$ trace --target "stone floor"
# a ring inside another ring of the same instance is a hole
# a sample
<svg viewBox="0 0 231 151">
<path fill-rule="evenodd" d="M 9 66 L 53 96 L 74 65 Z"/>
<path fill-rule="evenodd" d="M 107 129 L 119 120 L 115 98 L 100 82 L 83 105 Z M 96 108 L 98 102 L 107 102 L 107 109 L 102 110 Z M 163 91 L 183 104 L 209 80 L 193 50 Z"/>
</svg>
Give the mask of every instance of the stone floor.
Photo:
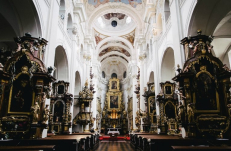
<svg viewBox="0 0 231 151">
<path fill-rule="evenodd" d="M 135 151 L 130 145 L 130 141 L 101 141 L 98 148 L 94 151 Z"/>
</svg>

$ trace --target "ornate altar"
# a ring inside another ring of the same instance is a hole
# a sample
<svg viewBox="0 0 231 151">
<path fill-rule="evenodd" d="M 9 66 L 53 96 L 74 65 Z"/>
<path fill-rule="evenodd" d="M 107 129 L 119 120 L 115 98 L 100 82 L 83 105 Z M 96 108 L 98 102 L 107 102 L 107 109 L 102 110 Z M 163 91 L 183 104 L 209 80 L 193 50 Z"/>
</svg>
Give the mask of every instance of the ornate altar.
<svg viewBox="0 0 231 151">
<path fill-rule="evenodd" d="M 107 93 L 106 94 L 106 98 L 102 115 L 101 129 L 102 128 L 105 130 L 107 130 L 107 128 L 121 128 L 122 132 L 120 133 L 122 134 L 127 132 L 127 114 L 125 110 L 125 106 L 123 101 L 122 100 L 122 93 L 120 90 L 120 88 L 119 79 L 114 78 L 109 80 L 109 89 Z"/>
<path fill-rule="evenodd" d="M 178 98 L 176 93 L 175 92 L 175 83 L 172 83 L 168 81 L 164 82 L 166 83 L 160 83 L 161 88 L 161 92 L 157 95 L 157 100 L 156 100 L 159 104 L 159 114 L 157 117 L 158 128 L 160 128 L 161 133 L 166 133 L 170 135 L 173 134 L 177 134 L 178 126 L 177 128 L 177 112 Z M 175 124 L 176 126 L 174 126 Z"/>
<path fill-rule="evenodd" d="M 79 92 L 78 104 L 80 107 L 80 111 L 75 117 L 73 120 L 73 124 L 75 125 L 77 124 L 84 125 L 85 127 L 84 132 L 88 132 L 90 131 L 88 125 L 89 127 L 89 124 L 93 125 L 94 124 L 94 120 L 92 116 L 92 112 L 90 111 L 91 105 L 91 103 L 93 99 L 93 93 L 88 87 L 88 81 L 86 81 L 83 90 Z M 85 108 L 89 108 L 88 110 Z"/>
<path fill-rule="evenodd" d="M 34 38 L 29 34 L 25 34 L 25 36 L 15 38 L 15 42 L 17 43 L 18 47 L 16 51 L 9 56 L 5 56 L 7 59 L 4 65 L 4 68 L 1 64 L 0 75 L 1 86 L 0 89 L 0 134 L 7 138 L 41 138 L 43 129 L 47 127 L 47 122 L 49 115 L 47 112 L 47 106 L 45 109 L 45 101 L 50 95 L 49 93 L 51 89 L 50 83 L 55 80 L 50 74 L 52 72 L 52 68 L 50 66 L 47 70 L 42 61 L 45 48 L 47 41 L 42 38 Z"/>
<path fill-rule="evenodd" d="M 143 95 L 141 96 L 145 97 L 145 103 L 147 116 L 143 118 L 143 122 L 144 122 L 143 126 L 143 130 L 147 132 L 149 132 L 156 133 L 157 131 L 157 124 L 156 113 L 156 109 L 155 92 L 155 84 L 153 83 L 148 83 L 147 86 L 148 86 L 148 90 L 145 90 Z"/>
<path fill-rule="evenodd" d="M 53 83 L 53 92 L 50 103 L 50 116 L 49 123 L 50 127 L 49 131 L 54 133 L 61 134 L 68 134 L 69 132 L 69 128 L 71 128 L 72 124 L 72 115 L 70 109 L 70 108 L 72 105 L 73 100 L 72 96 L 74 95 L 68 93 L 69 82 L 59 81 Z"/>
<path fill-rule="evenodd" d="M 180 115 L 183 115 L 184 118 L 181 116 L 182 126 L 185 127 L 189 137 L 201 136 L 214 137 L 223 137 L 223 135 L 230 138 L 230 131 L 229 127 L 230 123 L 230 92 L 229 90 L 231 85 L 230 80 L 231 74 L 229 69 L 217 58 L 213 56 L 212 51 L 212 47 L 211 43 L 214 37 L 210 36 L 201 35 L 201 31 L 198 29 L 198 36 L 187 37 L 181 40 L 181 44 L 183 44 L 185 49 L 188 55 L 188 61 L 187 59 L 182 70 L 178 67 L 177 71 L 180 73 L 177 76 L 173 78 L 173 80 L 179 82 L 179 89 L 181 93 L 182 99 L 179 106 Z"/>
</svg>

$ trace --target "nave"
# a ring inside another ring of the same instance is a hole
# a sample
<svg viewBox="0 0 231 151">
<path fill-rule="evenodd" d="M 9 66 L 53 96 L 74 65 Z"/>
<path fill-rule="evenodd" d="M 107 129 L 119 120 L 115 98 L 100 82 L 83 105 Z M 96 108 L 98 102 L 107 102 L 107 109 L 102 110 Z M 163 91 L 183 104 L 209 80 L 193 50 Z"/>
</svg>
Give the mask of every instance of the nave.
<svg viewBox="0 0 231 151">
<path fill-rule="evenodd" d="M 102 141 L 99 143 L 99 147 L 94 151 L 136 151 L 130 146 L 130 142 L 124 141 Z"/>
</svg>

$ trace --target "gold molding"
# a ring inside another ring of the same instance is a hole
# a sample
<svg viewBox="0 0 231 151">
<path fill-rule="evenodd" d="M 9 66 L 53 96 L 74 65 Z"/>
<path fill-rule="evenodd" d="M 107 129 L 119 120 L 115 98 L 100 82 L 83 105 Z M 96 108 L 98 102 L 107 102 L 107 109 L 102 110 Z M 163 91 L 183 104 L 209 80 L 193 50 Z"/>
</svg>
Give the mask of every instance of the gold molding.
<svg viewBox="0 0 231 151">
<path fill-rule="evenodd" d="M 121 106 L 122 92 L 108 92 L 106 95 L 107 100 L 108 104 L 108 111 L 116 110 L 117 111 L 121 111 Z M 110 97 L 113 96 L 118 96 L 118 108 L 110 108 Z"/>
<path fill-rule="evenodd" d="M 119 79 L 113 78 L 114 79 L 110 79 L 109 82 L 108 87 L 109 85 L 109 91 L 114 91 L 112 92 L 120 91 Z M 116 82 L 116 86 L 115 84 Z"/>
</svg>

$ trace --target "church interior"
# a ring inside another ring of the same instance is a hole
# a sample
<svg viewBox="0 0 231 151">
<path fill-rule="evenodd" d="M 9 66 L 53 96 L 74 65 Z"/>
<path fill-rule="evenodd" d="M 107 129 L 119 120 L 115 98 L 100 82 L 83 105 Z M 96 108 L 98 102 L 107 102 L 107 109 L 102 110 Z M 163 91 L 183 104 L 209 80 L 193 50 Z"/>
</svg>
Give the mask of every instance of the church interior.
<svg viewBox="0 0 231 151">
<path fill-rule="evenodd" d="M 231 115 L 231 59 L 231 4 L 231 0 L 19 0 L 0 0 L 0 151 L 13 150 L 76 151 L 105 151 L 109 150 L 128 151 L 136 150 L 145 151 L 169 151 L 208 150 L 212 151 L 231 150 L 231 129 L 230 125 Z"/>
</svg>

